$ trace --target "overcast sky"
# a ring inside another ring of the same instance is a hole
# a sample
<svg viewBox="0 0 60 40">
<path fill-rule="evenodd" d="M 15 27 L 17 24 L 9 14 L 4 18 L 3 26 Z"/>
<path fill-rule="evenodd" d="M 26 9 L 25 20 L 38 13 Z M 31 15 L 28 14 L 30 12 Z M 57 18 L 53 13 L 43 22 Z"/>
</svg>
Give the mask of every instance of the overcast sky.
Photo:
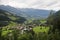
<svg viewBox="0 0 60 40">
<path fill-rule="evenodd" d="M 55 10 L 59 10 L 60 8 L 60 0 L 0 0 L 0 5 L 8 5 L 19 8 L 33 8 L 38 9 L 42 9 Z"/>
</svg>

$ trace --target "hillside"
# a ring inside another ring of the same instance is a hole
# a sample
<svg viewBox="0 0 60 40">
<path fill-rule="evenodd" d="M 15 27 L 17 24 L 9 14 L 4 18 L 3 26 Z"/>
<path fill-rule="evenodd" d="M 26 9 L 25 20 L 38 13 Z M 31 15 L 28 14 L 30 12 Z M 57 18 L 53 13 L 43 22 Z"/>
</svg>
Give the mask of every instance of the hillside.
<svg viewBox="0 0 60 40">
<path fill-rule="evenodd" d="M 26 19 L 24 17 L 18 16 L 14 14 L 4 10 L 0 9 L 0 26 L 5 26 L 9 24 L 11 23 L 9 22 L 19 23 L 23 23 Z"/>
</svg>

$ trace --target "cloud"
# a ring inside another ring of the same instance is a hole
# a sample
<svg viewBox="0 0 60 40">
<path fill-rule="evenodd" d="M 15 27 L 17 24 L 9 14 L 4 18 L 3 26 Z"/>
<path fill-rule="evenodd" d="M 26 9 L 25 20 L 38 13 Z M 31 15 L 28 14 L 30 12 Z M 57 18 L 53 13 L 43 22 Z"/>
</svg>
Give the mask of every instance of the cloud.
<svg viewBox="0 0 60 40">
<path fill-rule="evenodd" d="M 60 0 L 0 0 L 0 4 L 5 5 L 9 5 L 14 7 L 23 8 L 33 8 L 38 9 L 42 9 L 55 10 L 59 10 L 60 8 Z"/>
</svg>

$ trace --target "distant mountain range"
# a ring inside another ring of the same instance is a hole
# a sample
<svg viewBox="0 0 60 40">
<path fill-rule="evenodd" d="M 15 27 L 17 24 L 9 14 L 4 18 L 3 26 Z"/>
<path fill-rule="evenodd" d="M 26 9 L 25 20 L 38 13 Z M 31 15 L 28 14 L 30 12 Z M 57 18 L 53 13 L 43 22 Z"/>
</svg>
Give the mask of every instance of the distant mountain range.
<svg viewBox="0 0 60 40">
<path fill-rule="evenodd" d="M 38 19 L 43 18 L 47 18 L 50 13 L 50 10 L 37 9 L 27 8 L 15 8 L 8 5 L 7 6 L 3 5 L 0 5 L 0 9 L 2 9 L 15 14 L 19 16 L 21 16 L 27 18 L 35 18 L 37 19 L 40 18 Z"/>
</svg>

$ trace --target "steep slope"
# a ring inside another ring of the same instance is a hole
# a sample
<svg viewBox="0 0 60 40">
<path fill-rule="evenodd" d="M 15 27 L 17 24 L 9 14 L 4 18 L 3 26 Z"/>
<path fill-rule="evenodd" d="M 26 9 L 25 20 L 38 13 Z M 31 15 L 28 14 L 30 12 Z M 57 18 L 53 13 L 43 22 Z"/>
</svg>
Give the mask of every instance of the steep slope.
<svg viewBox="0 0 60 40">
<path fill-rule="evenodd" d="M 23 23 L 26 19 L 24 17 L 18 16 L 14 14 L 4 10 L 0 9 L 0 28 L 1 26 L 5 26 L 9 24 L 11 23 L 9 22 L 19 23 Z"/>
</svg>

